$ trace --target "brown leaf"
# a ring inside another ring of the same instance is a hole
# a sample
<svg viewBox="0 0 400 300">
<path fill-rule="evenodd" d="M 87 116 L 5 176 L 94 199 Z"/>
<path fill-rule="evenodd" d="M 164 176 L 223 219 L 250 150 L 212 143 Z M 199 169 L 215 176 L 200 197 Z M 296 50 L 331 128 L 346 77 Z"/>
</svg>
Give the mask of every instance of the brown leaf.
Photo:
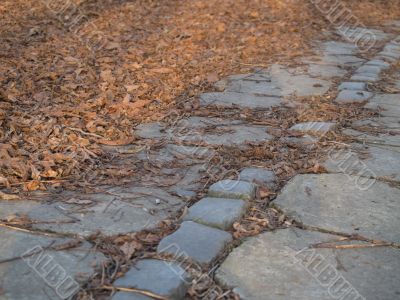
<svg viewBox="0 0 400 300">
<path fill-rule="evenodd" d="M 108 140 L 100 140 L 97 142 L 104 145 L 115 146 L 122 146 L 131 144 L 135 139 L 134 137 L 128 137 L 130 138 L 126 138 L 112 141 Z"/>
<path fill-rule="evenodd" d="M 121 251 L 125 254 L 127 259 L 130 259 L 136 251 L 141 249 L 144 247 L 139 242 L 132 240 L 134 241 L 125 242 L 120 248 Z"/>
<path fill-rule="evenodd" d="M 0 191 L 0 199 L 3 200 L 16 200 L 20 199 L 17 195 L 9 194 L 4 193 Z"/>
</svg>

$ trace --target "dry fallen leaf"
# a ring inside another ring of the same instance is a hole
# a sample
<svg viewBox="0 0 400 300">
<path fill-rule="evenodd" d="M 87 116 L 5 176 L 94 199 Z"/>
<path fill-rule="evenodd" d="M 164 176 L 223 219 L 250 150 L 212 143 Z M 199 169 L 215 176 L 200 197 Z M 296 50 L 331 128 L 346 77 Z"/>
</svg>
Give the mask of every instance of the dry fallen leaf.
<svg viewBox="0 0 400 300">
<path fill-rule="evenodd" d="M 20 199 L 19 196 L 11 194 L 7 194 L 0 191 L 0 199 L 3 200 L 16 200 Z"/>
</svg>

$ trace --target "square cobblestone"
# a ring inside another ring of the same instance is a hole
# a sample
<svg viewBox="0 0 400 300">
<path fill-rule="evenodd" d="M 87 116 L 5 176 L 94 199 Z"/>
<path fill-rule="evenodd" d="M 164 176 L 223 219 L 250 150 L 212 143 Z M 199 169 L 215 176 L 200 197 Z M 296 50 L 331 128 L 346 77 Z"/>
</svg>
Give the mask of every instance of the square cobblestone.
<svg viewBox="0 0 400 300">
<path fill-rule="evenodd" d="M 256 190 L 256 186 L 253 184 L 248 182 L 235 180 L 222 180 L 210 186 L 208 193 L 208 195 L 212 197 L 223 198 L 230 198 L 246 200 L 250 200 L 254 199 Z"/>
<path fill-rule="evenodd" d="M 218 228 L 224 230 L 229 230 L 232 226 L 234 222 L 239 221 L 246 211 L 247 204 L 245 201 L 238 199 L 212 198 L 206 197 L 208 198 L 204 198 L 189 208 L 187 215 L 183 219 L 187 221 L 193 221 L 205 225 Z"/>
<path fill-rule="evenodd" d="M 114 286 L 119 287 L 130 287 L 148 291 L 172 299 L 177 299 L 175 300 L 183 299 L 186 293 L 190 279 L 189 275 L 184 270 L 178 263 L 169 262 L 155 259 L 144 259 L 138 261 L 125 275 L 114 282 Z M 146 297 L 140 294 L 132 294 L 132 298 L 128 299 L 147 299 Z M 124 299 L 124 294 L 120 294 L 113 297 L 112 299 Z"/>
<path fill-rule="evenodd" d="M 160 253 L 172 254 L 175 258 L 179 259 L 190 258 L 203 265 L 208 265 L 216 259 L 224 250 L 228 243 L 232 241 L 231 235 L 227 232 L 190 221 L 186 221 L 181 224 L 179 229 L 170 235 L 162 239 L 157 248 L 157 252 Z"/>
</svg>

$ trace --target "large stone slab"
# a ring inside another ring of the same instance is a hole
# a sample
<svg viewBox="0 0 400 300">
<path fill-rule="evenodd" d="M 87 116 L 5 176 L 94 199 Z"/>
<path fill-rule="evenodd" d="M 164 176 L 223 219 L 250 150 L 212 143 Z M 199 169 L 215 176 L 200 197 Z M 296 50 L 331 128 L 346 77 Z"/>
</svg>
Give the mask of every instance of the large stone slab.
<svg viewBox="0 0 400 300">
<path fill-rule="evenodd" d="M 230 120 L 219 118 L 192 117 L 181 120 L 170 127 L 160 127 L 158 133 L 152 131 L 152 136 L 158 136 L 163 139 L 169 140 L 173 142 L 182 143 L 186 142 L 198 146 L 204 143 L 208 145 L 216 145 L 239 146 L 245 147 L 246 143 L 260 143 L 274 138 L 265 131 L 269 128 L 268 127 L 262 126 L 250 125 L 238 120 Z M 155 128 L 154 123 L 143 124 L 151 128 Z"/>
<path fill-rule="evenodd" d="M 398 217 L 400 213 L 400 189 L 390 186 L 384 182 L 374 181 L 365 187 L 361 183 L 365 178 L 344 174 L 322 174 L 318 175 L 297 175 L 286 185 L 274 202 L 284 212 L 306 225 L 332 231 L 350 234 L 358 234 L 373 239 L 400 243 L 400 233 L 397 229 L 400 225 L 400 221 Z"/>
<path fill-rule="evenodd" d="M 400 133 L 400 119 L 397 117 L 379 117 L 377 118 L 373 118 L 361 120 L 356 120 L 358 121 L 353 122 L 353 126 L 365 126 L 385 132 L 385 131 L 390 132 L 395 132 Z"/>
<path fill-rule="evenodd" d="M 157 248 L 157 252 L 160 253 L 172 254 L 177 259 L 181 259 L 190 258 L 199 263 L 204 265 L 208 265 L 214 261 L 224 250 L 228 243 L 232 242 L 232 238 L 230 234 L 224 231 L 190 221 L 183 222 L 178 230 L 172 234 L 162 239 Z"/>
<path fill-rule="evenodd" d="M 209 191 L 208 192 L 209 196 L 213 197 L 222 198 L 230 198 L 246 200 L 251 200 L 255 197 L 256 187 L 253 183 L 237 180 L 232 180 L 226 179 L 215 183 L 209 187 Z"/>
<path fill-rule="evenodd" d="M 291 70 L 279 65 L 272 65 L 270 68 L 264 71 L 270 77 L 270 81 L 263 81 L 233 80 L 228 81 L 225 91 L 240 93 L 250 93 L 271 96 L 287 96 L 291 95 L 304 96 L 322 95 L 327 92 L 331 84 L 331 82 L 325 80 L 314 78 L 309 75 L 300 73 L 298 70 Z"/>
<path fill-rule="evenodd" d="M 322 44 L 322 51 L 325 53 L 340 55 L 351 55 L 356 53 L 357 51 L 357 47 L 352 43 L 341 42 L 335 41 L 327 41 Z"/>
<path fill-rule="evenodd" d="M 354 139 L 363 144 L 371 145 L 375 145 L 379 147 L 389 147 L 391 146 L 396 147 L 400 147 L 400 135 L 396 135 L 392 133 L 381 133 L 373 134 L 366 132 L 356 130 L 352 129 L 345 129 L 347 130 L 343 130 L 343 133 L 354 138 Z"/>
<path fill-rule="evenodd" d="M 222 93 L 203 93 L 200 97 L 200 103 L 205 106 L 209 106 L 210 105 L 228 107 L 236 106 L 254 109 L 265 109 L 276 106 L 281 106 L 282 102 L 281 98 L 277 97 L 271 97 L 258 95 L 247 93 L 224 92 Z"/>
<path fill-rule="evenodd" d="M 392 248 L 346 249 L 312 248 L 313 245 L 324 242 L 332 242 L 338 239 L 337 236 L 316 232 L 311 232 L 298 229 L 285 229 L 274 232 L 267 232 L 254 237 L 250 238 L 232 252 L 217 271 L 215 276 L 217 281 L 232 288 L 243 300 L 285 300 L 289 299 L 304 300 L 366 299 L 370 300 L 381 299 L 397 299 L 400 292 L 399 284 L 400 274 L 397 270 L 400 266 L 400 251 Z M 355 244 L 348 241 L 344 244 Z"/>
<path fill-rule="evenodd" d="M 245 201 L 237 199 L 213 198 L 207 198 L 202 199 L 198 202 L 189 208 L 187 215 L 186 215 L 183 220 L 192 221 L 209 226 L 218 228 L 224 230 L 230 230 L 234 222 L 239 221 L 246 211 L 247 204 Z"/>
<path fill-rule="evenodd" d="M 333 122 L 321 122 L 316 121 L 312 122 L 308 122 L 300 123 L 293 125 L 289 130 L 312 134 L 315 135 L 323 135 L 335 129 L 337 123 Z"/>
<path fill-rule="evenodd" d="M 334 101 L 337 103 L 361 103 L 366 101 L 370 99 L 373 95 L 372 93 L 367 91 L 353 90 L 342 90 Z"/>
<path fill-rule="evenodd" d="M 354 55 L 346 55 L 334 54 L 324 53 L 320 56 L 306 59 L 305 62 L 317 62 L 332 65 L 346 67 L 356 67 L 362 65 L 365 61 L 365 60 Z"/>
<path fill-rule="evenodd" d="M 69 197 L 65 194 L 66 201 L 55 201 L 48 203 L 42 203 L 34 201 L 0 201 L 0 218 L 4 219 L 12 215 L 26 215 L 35 222 L 33 228 L 61 233 L 75 234 L 83 236 L 88 236 L 100 231 L 105 235 L 113 235 L 154 228 L 158 223 L 177 211 L 186 204 L 183 200 L 168 193 L 159 188 L 134 187 L 107 189 L 107 193 L 90 194 L 78 198 L 74 195 Z"/>
<path fill-rule="evenodd" d="M 374 109 L 378 109 L 381 116 L 388 117 L 400 117 L 400 94 L 378 94 L 371 99 L 368 104 L 365 105 L 366 108 Z"/>
<path fill-rule="evenodd" d="M 367 86 L 368 85 L 364 82 L 343 82 L 338 86 L 339 91 L 346 90 L 366 90 Z"/>
<path fill-rule="evenodd" d="M 186 293 L 190 281 L 190 277 L 182 267 L 177 263 L 154 259 L 144 259 L 138 261 L 124 276 L 116 280 L 113 285 L 117 287 L 134 288 L 151 292 L 158 295 L 166 297 L 169 299 L 178 300 L 183 299 Z M 147 297 L 140 294 L 131 293 L 131 298 L 126 298 L 129 299 L 147 299 Z M 125 298 L 125 294 L 121 293 L 120 295 L 119 293 L 111 299 L 113 300 Z"/>
<path fill-rule="evenodd" d="M 400 153 L 398 152 L 398 148 L 386 147 L 364 146 L 357 144 L 352 144 L 352 149 L 345 149 L 336 151 L 332 151 L 323 165 L 327 170 L 328 172 L 337 173 L 343 173 L 374 178 L 387 179 L 389 180 L 400 181 Z M 365 180 L 365 185 L 366 187 L 374 181 L 371 180 Z"/>
<path fill-rule="evenodd" d="M 0 238 L 1 242 L 0 249 L 0 284 L 1 288 L 0 297 L 3 300 L 20 300 L 67 299 L 77 293 L 82 285 L 96 272 L 95 268 L 100 268 L 101 264 L 105 259 L 104 255 L 94 250 L 90 244 L 85 242 L 81 245 L 75 248 L 68 249 L 68 245 L 73 246 L 72 240 L 42 235 L 38 234 L 36 235 L 10 229 L 0 228 Z M 57 247 L 67 249 L 56 251 Z"/>
<path fill-rule="evenodd" d="M 314 77 L 332 78 L 337 77 L 343 77 L 348 72 L 342 68 L 339 67 L 334 65 L 318 64 L 310 64 L 308 68 L 308 74 L 309 74 Z"/>
</svg>

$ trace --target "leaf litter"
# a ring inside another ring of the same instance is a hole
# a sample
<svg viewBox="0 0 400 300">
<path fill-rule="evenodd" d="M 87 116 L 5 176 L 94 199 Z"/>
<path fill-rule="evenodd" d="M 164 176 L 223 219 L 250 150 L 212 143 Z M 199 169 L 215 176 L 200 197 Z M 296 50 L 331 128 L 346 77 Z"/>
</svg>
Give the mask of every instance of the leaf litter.
<svg viewBox="0 0 400 300">
<path fill-rule="evenodd" d="M 147 147 L 134 135 L 134 129 L 139 123 L 162 119 L 171 108 L 177 107 L 187 114 L 210 116 L 224 116 L 275 127 L 274 136 L 283 136 L 291 125 L 299 121 L 334 120 L 343 125 L 351 120 L 372 113 L 355 106 L 338 107 L 330 102 L 333 96 L 296 100 L 304 103 L 301 111 L 291 111 L 253 112 L 235 109 L 215 110 L 200 109 L 195 99 L 200 93 L 211 89 L 212 84 L 228 75 L 253 71 L 256 67 L 266 67 L 276 62 L 288 65 L 298 64 L 297 59 L 311 52 L 311 42 L 316 39 L 323 39 L 330 25 L 309 2 L 261 0 L 192 1 L 122 0 L 73 0 L 81 11 L 105 36 L 108 43 L 104 48 L 93 52 L 58 20 L 41 1 L 17 0 L 4 0 L 0 5 L 0 112 L 0 190 L 0 200 L 18 200 L 22 193 L 40 190 L 52 192 L 53 187 L 71 189 L 99 183 L 115 184 L 121 180 L 125 182 L 146 168 L 158 173 L 157 166 L 125 165 L 123 150 L 115 156 L 104 150 L 104 146 L 116 147 L 130 145 L 136 148 Z M 249 152 L 225 146 L 216 149 L 224 159 L 224 163 L 234 169 L 255 164 L 273 169 L 280 180 L 274 189 L 261 190 L 247 216 L 234 226 L 233 235 L 238 239 L 283 226 L 290 226 L 290 221 L 276 209 L 268 205 L 284 182 L 297 173 L 318 173 L 324 171 L 317 162 L 330 140 L 345 142 L 345 138 L 331 134 L 319 141 L 316 150 L 311 151 L 279 141 L 253 146 Z M 162 237 L 175 230 L 178 218 L 163 221 L 156 230 L 106 238 L 99 233 L 88 239 L 111 259 L 77 297 L 81 299 L 101 299 L 109 295 L 108 286 L 128 269 L 137 259 L 154 256 L 156 246 Z M 397 2 L 364 0 L 346 2 L 352 12 L 366 24 L 379 25 L 385 20 L 392 20 L 400 16 Z M 189 294 L 193 299 L 207 299 L 209 290 L 218 290 L 218 299 L 239 299 L 228 289 L 222 288 L 200 272 L 197 277 L 203 279 L 190 287 Z M 10 224 L 23 227 L 35 223 L 23 217 L 9 220 Z M 90 206 L 90 200 L 71 197 L 66 202 Z M 95 176 L 86 176 L 95 170 Z M 148 148 L 158 146 L 152 142 Z"/>
</svg>

